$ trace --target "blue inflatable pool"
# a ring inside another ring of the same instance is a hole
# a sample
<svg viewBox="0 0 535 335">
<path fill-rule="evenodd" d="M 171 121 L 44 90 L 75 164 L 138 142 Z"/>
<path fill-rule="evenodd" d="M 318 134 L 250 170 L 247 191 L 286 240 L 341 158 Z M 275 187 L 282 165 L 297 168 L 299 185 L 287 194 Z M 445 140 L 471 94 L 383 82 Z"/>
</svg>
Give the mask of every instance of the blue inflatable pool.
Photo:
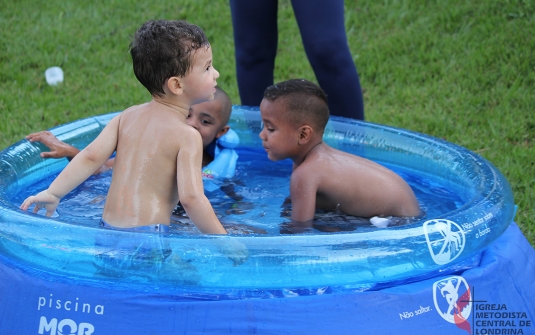
<svg viewBox="0 0 535 335">
<path fill-rule="evenodd" d="M 404 130 L 339 118 L 332 118 L 325 133 L 325 141 L 333 146 L 432 181 L 460 197 L 453 210 L 427 216 L 411 224 L 383 229 L 365 225 L 348 232 L 283 235 L 252 233 L 248 235 L 212 236 L 178 232 L 164 237 L 169 250 L 182 261 L 164 271 L 154 273 L 142 268 L 129 269 L 123 276 L 98 273 L 94 264 L 99 239 L 129 238 L 149 243 L 158 237 L 154 234 L 103 230 L 84 222 L 44 217 L 18 210 L 17 196 L 40 181 L 54 176 L 65 166 L 66 160 L 44 160 L 38 156 L 43 147 L 22 140 L 0 153 L 0 292 L 2 299 L 0 333 L 42 334 L 263 333 L 398 333 L 419 331 L 450 334 L 507 328 L 528 332 L 533 331 L 534 306 L 528 298 L 535 291 L 533 283 L 523 282 L 520 277 L 535 274 L 532 249 L 512 222 L 514 207 L 511 189 L 502 174 L 487 161 L 466 149 L 432 137 Z M 240 150 L 258 150 L 261 124 L 257 110 L 234 106 L 230 125 L 240 137 Z M 82 148 L 97 135 L 114 114 L 77 121 L 51 130 L 61 139 Z M 234 243 L 244 244 L 250 254 L 243 264 L 236 267 L 219 246 Z M 517 317 L 516 323 L 492 323 L 488 320 L 512 320 Z M 254 218 L 247 217 L 247 223 L 254 225 Z"/>
</svg>

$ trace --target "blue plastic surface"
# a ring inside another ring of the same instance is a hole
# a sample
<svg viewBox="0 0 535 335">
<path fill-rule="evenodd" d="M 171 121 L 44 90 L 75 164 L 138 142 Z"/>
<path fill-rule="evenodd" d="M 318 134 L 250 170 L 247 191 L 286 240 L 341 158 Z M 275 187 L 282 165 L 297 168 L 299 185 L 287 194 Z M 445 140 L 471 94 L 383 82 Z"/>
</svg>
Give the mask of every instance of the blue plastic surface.
<svg viewBox="0 0 535 335">
<path fill-rule="evenodd" d="M 318 333 L 328 333 L 333 322 L 344 326 L 334 326 L 338 333 L 352 333 L 344 330 L 350 313 L 359 321 L 369 319 L 379 323 L 389 301 L 396 306 L 394 314 L 406 325 L 417 318 L 404 320 L 397 313 L 414 310 L 423 288 L 447 274 L 457 274 L 469 268 L 477 269 L 483 250 L 506 230 L 513 218 L 514 206 L 510 186 L 501 173 L 487 161 L 471 151 L 439 139 L 400 129 L 333 117 L 327 127 L 324 139 L 331 146 L 372 159 L 399 166 L 440 180 L 463 199 L 464 205 L 454 211 L 408 225 L 359 233 L 304 235 L 195 236 L 174 234 L 165 237 L 172 253 L 189 264 L 178 263 L 160 274 L 131 269 L 127 278 L 99 275 L 94 265 L 95 256 L 99 251 L 94 242 L 96 238 L 130 238 L 154 240 L 155 234 L 100 230 L 20 211 L 10 199 L 26 187 L 61 170 L 67 162 L 40 158 L 41 147 L 24 140 L 0 152 L 0 268 L 1 294 L 8 303 L 16 301 L 34 312 L 24 316 L 18 310 L 0 309 L 0 317 L 8 316 L 16 320 L 31 320 L 34 334 L 43 325 L 49 333 L 63 320 L 70 325 L 71 333 L 92 334 L 79 323 L 85 318 L 101 334 L 115 334 L 123 317 L 132 320 L 131 333 L 146 333 L 187 332 L 240 333 L 264 330 L 269 333 L 294 333 L 299 329 L 311 329 Z M 62 140 L 80 147 L 86 146 L 115 114 L 77 121 L 51 130 Z M 234 106 L 230 124 L 240 138 L 240 147 L 258 147 L 261 125 L 258 110 Z M 246 246 L 250 254 L 246 262 L 236 267 L 220 247 L 237 242 Z M 310 328 L 291 328 L 292 317 L 310 323 Z M 6 282 L 28 290 L 14 296 L 5 285 Z M 81 309 L 86 300 L 91 312 L 72 312 L 76 302 Z M 403 303 L 396 303 L 391 292 L 406 293 Z M 179 322 L 161 321 L 182 315 Z M 14 329 L 2 322 L 0 329 Z M 226 324 L 216 314 L 229 320 Z M 151 321 L 144 317 L 150 311 Z M 280 311 L 290 308 L 283 316 Z M 190 266 L 197 270 L 192 275 Z"/>
</svg>

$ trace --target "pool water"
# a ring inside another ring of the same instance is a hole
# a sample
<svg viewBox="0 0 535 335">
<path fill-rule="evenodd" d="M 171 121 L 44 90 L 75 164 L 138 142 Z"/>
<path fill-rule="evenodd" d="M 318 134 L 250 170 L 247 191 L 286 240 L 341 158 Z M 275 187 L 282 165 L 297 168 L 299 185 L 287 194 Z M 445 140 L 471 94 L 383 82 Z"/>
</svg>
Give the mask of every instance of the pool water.
<svg viewBox="0 0 535 335">
<path fill-rule="evenodd" d="M 263 150 L 238 149 L 239 158 L 235 177 L 231 180 L 217 183 L 218 188 L 206 193 L 218 217 L 229 233 L 240 234 L 266 234 L 275 235 L 293 233 L 288 227 L 290 208 L 282 205 L 289 194 L 289 183 L 292 165 L 290 160 L 271 162 Z M 91 177 L 76 189 L 63 198 L 57 209 L 58 216 L 53 219 L 96 228 L 99 224 L 107 192 L 111 179 L 111 171 Z M 393 170 L 408 182 L 415 193 L 425 217 L 419 219 L 439 217 L 462 206 L 463 202 L 458 193 L 439 179 L 433 180 L 429 175 L 423 176 L 403 168 L 378 162 Z M 354 231 L 363 232 L 376 229 L 365 219 L 332 212 L 317 212 L 314 222 L 314 227 L 298 232 L 308 234 L 319 234 Z M 181 234 L 199 234 L 183 210 L 177 209 L 172 217 L 171 232 Z M 34 184 L 19 193 L 11 200 L 15 205 L 19 205 L 28 196 L 46 189 L 56 176 L 54 175 Z"/>
</svg>

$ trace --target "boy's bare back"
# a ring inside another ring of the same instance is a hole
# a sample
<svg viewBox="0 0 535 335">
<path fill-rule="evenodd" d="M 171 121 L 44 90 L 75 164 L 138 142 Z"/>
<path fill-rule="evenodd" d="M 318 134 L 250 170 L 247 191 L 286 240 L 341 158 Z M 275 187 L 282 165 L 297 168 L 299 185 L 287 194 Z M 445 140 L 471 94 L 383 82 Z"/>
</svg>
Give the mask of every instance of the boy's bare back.
<svg viewBox="0 0 535 335">
<path fill-rule="evenodd" d="M 183 173 L 191 174 L 185 178 L 193 182 L 194 175 L 186 171 L 201 171 L 202 145 L 200 135 L 196 130 L 186 124 L 184 116 L 172 108 L 152 100 L 148 103 L 131 107 L 118 116 L 117 132 L 118 136 L 117 147 L 117 153 L 115 161 L 112 180 L 102 218 L 108 223 L 120 227 L 129 227 L 154 223 L 169 224 L 171 214 L 178 201 L 177 182 L 177 165 Z M 178 185 L 185 193 L 188 185 Z"/>
<path fill-rule="evenodd" d="M 384 216 L 416 216 L 420 214 L 420 209 L 412 190 L 402 178 L 392 171 L 374 162 L 333 148 L 322 142 L 313 148 L 308 154 L 305 159 L 292 173 L 291 180 L 292 218 L 303 218 L 302 214 L 294 211 L 302 209 L 306 212 L 308 207 L 313 206 L 317 209 L 338 210 L 348 214 L 361 217 Z M 314 202 L 309 198 L 315 194 Z"/>
</svg>

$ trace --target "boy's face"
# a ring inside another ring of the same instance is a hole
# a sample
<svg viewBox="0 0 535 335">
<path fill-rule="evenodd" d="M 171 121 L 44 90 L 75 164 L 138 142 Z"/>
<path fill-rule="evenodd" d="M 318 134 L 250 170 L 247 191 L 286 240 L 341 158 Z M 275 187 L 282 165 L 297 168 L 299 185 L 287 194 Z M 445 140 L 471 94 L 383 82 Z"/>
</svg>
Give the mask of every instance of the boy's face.
<svg viewBox="0 0 535 335">
<path fill-rule="evenodd" d="M 207 101 L 211 101 L 214 97 L 215 92 L 216 80 L 219 76 L 219 72 L 212 66 L 212 49 L 201 47 L 195 51 L 192 62 L 192 67 L 186 76 L 182 78 L 183 92 L 184 97 L 189 99 L 192 105 Z"/>
<path fill-rule="evenodd" d="M 271 101 L 263 99 L 260 105 L 260 111 L 263 123 L 263 129 L 258 136 L 262 139 L 262 144 L 267 153 L 270 160 L 275 161 L 295 157 L 299 154 L 299 128 L 292 124 L 284 117 L 285 104 L 279 100 Z"/>
<path fill-rule="evenodd" d="M 223 106 L 220 100 L 214 99 L 215 100 L 194 105 L 192 105 L 189 111 L 189 114 L 186 120 L 186 123 L 198 130 L 202 138 L 203 148 L 205 148 L 216 139 L 220 137 L 227 132 L 229 128 L 222 119 L 221 111 Z"/>
</svg>

